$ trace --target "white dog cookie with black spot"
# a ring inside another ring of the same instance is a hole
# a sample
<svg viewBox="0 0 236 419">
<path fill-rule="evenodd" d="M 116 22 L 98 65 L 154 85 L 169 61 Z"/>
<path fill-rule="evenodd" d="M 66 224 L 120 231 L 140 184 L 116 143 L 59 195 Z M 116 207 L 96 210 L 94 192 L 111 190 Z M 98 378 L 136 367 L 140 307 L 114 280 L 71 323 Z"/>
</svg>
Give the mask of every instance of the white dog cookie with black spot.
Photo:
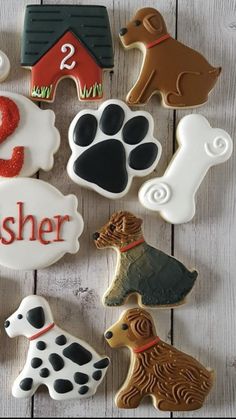
<svg viewBox="0 0 236 419">
<path fill-rule="evenodd" d="M 54 324 L 52 314 L 48 303 L 43 297 L 32 295 L 23 299 L 17 311 L 10 316 L 5 322 L 4 326 L 9 337 L 14 337 L 23 335 L 29 339 L 30 343 L 28 354 L 25 366 L 13 384 L 12 391 L 13 397 L 20 398 L 32 397 L 40 385 L 46 385 L 52 398 L 56 400 L 77 399 L 93 396 L 105 375 L 110 361 L 108 357 L 102 357 L 89 345 L 83 341 L 69 334 Z"/>
<path fill-rule="evenodd" d="M 154 124 L 152 116 L 149 113 L 141 111 L 133 111 L 123 102 L 119 100 L 107 100 L 100 106 L 98 110 L 84 110 L 78 113 L 71 123 L 69 130 L 69 142 L 72 152 L 67 166 L 68 174 L 73 181 L 81 186 L 89 188 L 108 198 L 121 198 L 128 192 L 134 176 L 142 177 L 149 175 L 155 168 L 160 158 L 162 149 L 161 144 L 153 136 Z"/>
</svg>

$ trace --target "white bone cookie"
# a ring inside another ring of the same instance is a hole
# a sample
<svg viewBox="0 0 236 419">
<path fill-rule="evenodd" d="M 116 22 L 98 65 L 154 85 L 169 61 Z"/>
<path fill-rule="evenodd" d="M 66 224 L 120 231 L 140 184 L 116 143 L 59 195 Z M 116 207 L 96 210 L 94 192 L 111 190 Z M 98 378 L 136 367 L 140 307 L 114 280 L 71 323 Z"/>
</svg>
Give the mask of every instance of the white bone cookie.
<svg viewBox="0 0 236 419">
<path fill-rule="evenodd" d="M 0 51 L 0 82 L 2 82 L 7 78 L 10 71 L 10 63 L 9 59 L 6 54 L 2 51 Z"/>
<path fill-rule="evenodd" d="M 177 128 L 176 136 L 180 147 L 173 157 L 163 176 L 159 178 L 152 179 L 144 183 L 140 189 L 139 194 L 139 198 L 142 205 L 151 210 L 155 211 L 159 211 L 161 216 L 167 221 L 174 224 L 178 224 L 187 222 L 191 220 L 195 213 L 195 194 L 208 170 L 212 166 L 222 163 L 229 159 L 232 153 L 233 147 L 232 140 L 228 133 L 221 129 L 217 128 L 212 128 L 206 118 L 201 115 L 195 114 L 191 114 L 182 118 Z"/>
<path fill-rule="evenodd" d="M 32 295 L 23 299 L 18 309 L 4 323 L 5 329 L 9 337 L 24 336 L 29 340 L 29 349 L 27 359 L 24 368 L 14 382 L 12 389 L 13 396 L 19 398 L 25 398 L 33 396 L 40 385 L 44 385 L 48 388 L 50 396 L 55 400 L 76 399 L 81 399 L 93 396 L 105 376 L 109 363 L 109 358 L 104 356 L 100 356 L 92 347 L 82 340 L 71 335 L 60 328 L 54 323 L 52 313 L 49 304 L 42 296 Z"/>
</svg>

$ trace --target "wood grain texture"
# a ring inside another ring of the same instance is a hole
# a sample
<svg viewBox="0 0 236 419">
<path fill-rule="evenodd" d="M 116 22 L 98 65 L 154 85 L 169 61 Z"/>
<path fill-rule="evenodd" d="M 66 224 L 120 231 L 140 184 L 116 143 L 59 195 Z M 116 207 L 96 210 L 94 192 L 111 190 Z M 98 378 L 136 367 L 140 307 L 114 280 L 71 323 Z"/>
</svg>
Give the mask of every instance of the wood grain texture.
<svg viewBox="0 0 236 419">
<path fill-rule="evenodd" d="M 103 338 L 103 331 L 116 321 L 122 309 L 104 308 L 101 303 L 101 297 L 112 279 L 116 262 L 115 251 L 97 251 L 91 237 L 93 232 L 107 221 L 113 212 L 120 209 L 130 210 L 144 218 L 145 237 L 148 242 L 168 253 L 174 250 L 174 254 L 188 266 L 195 266 L 200 272 L 200 278 L 187 306 L 174 310 L 174 328 L 171 329 L 171 310 L 151 310 L 156 321 L 158 334 L 168 342 L 173 334 L 175 345 L 216 370 L 218 380 L 203 410 L 172 416 L 193 417 L 235 417 L 235 329 L 233 315 L 235 300 L 234 276 L 235 264 L 235 155 L 227 163 L 212 169 L 202 185 L 197 196 L 197 214 L 192 222 L 173 229 L 156 214 L 146 210 L 137 202 L 137 192 L 143 180 L 136 178 L 128 195 L 121 200 L 111 201 L 72 183 L 65 170 L 70 153 L 67 135 L 69 124 L 78 111 L 84 108 L 97 108 L 99 104 L 81 104 L 77 98 L 75 86 L 72 80 L 63 80 L 58 87 L 55 102 L 51 105 L 41 104 L 42 108 L 52 108 L 56 114 L 56 124 L 61 134 L 61 146 L 56 156 L 54 169 L 47 173 L 40 171 L 39 178 L 49 182 L 65 194 L 74 193 L 78 198 L 78 208 L 84 217 L 85 227 L 81 240 L 81 249 L 77 255 L 67 255 L 53 266 L 36 272 L 34 282 L 34 272 L 17 272 L 1 268 L 1 319 L 5 318 L 15 309 L 22 298 L 35 291 L 49 300 L 57 324 L 94 346 L 98 352 L 108 354 L 112 362 L 105 380 L 94 397 L 83 401 L 57 402 L 50 399 L 47 389 L 41 388 L 32 400 L 16 400 L 11 395 L 10 386 L 25 362 L 27 343 L 24 339 L 10 340 L 2 333 L 0 368 L 0 417 L 170 417 L 169 413 L 157 412 L 147 398 L 137 410 L 119 410 L 115 407 L 114 396 L 125 378 L 129 363 L 129 353 L 124 350 L 110 351 Z M 99 4 L 107 6 L 112 28 L 115 53 L 115 63 L 114 72 L 106 72 L 104 80 L 106 99 L 113 98 L 123 99 L 137 77 L 142 60 L 141 53 L 134 50 L 125 52 L 118 41 L 118 31 L 132 16 L 137 9 L 146 6 L 157 7 L 165 18 L 170 33 L 174 37 L 177 23 L 178 39 L 204 53 L 212 64 L 222 65 L 225 69 L 207 105 L 196 111 L 208 117 L 212 125 L 224 128 L 234 137 L 235 127 L 235 94 L 234 90 L 235 74 L 234 66 L 236 30 L 236 0 L 160 0 L 156 2 L 149 0 L 81 0 L 43 0 L 43 4 Z M 2 0 L 0 4 L 1 40 L 0 47 L 10 56 L 12 67 L 11 74 L 6 82 L 0 85 L 1 89 L 27 94 L 29 89 L 30 72 L 19 67 L 20 38 L 26 4 L 40 3 L 40 0 Z M 157 169 L 150 177 L 159 176 L 163 173 L 172 155 L 175 126 L 174 112 L 162 108 L 157 97 L 153 97 L 149 104 L 143 108 L 152 114 L 155 124 L 155 134 L 163 147 L 163 154 Z M 186 112 L 179 111 L 176 116 L 178 121 Z M 133 299 L 128 306 L 136 304 Z"/>
</svg>

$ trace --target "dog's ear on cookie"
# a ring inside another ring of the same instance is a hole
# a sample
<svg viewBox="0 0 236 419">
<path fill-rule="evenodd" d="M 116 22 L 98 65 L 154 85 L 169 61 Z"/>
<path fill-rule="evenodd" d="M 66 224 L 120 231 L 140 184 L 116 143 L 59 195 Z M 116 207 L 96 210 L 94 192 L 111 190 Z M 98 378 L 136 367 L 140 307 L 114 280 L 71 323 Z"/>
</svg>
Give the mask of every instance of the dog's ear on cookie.
<svg viewBox="0 0 236 419">
<path fill-rule="evenodd" d="M 162 17 L 158 11 L 155 12 L 157 13 L 151 13 L 144 17 L 143 22 L 144 27 L 148 30 L 148 32 L 155 34 L 165 33 L 167 29 L 164 21 Z"/>
<path fill-rule="evenodd" d="M 28 311 L 26 317 L 28 321 L 31 325 L 37 329 L 39 329 L 43 327 L 45 323 L 45 316 L 43 308 L 40 306 L 38 307 L 36 307 Z"/>
<path fill-rule="evenodd" d="M 143 338 L 147 338 L 153 335 L 153 324 L 151 320 L 146 316 L 141 315 L 136 318 L 133 319 L 130 324 L 131 328 L 132 331 L 135 336 L 136 337 L 141 339 Z"/>
<path fill-rule="evenodd" d="M 139 233 L 141 230 L 141 226 L 143 222 L 144 221 L 140 218 L 137 218 L 137 217 L 130 213 L 124 213 L 122 220 L 122 224 L 121 229 L 122 227 L 122 232 L 127 235 L 133 235 Z"/>
</svg>

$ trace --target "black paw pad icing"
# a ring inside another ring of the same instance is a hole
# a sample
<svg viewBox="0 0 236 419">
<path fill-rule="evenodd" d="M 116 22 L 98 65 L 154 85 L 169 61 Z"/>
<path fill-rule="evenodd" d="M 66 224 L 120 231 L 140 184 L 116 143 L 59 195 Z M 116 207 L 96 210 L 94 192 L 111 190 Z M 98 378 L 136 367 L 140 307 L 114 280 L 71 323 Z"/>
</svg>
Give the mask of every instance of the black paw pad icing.
<svg viewBox="0 0 236 419">
<path fill-rule="evenodd" d="M 79 112 L 70 125 L 69 134 L 69 140 L 72 153 L 67 166 L 68 173 L 73 181 L 83 186 L 94 190 L 107 198 L 119 198 L 125 195 L 128 191 L 131 185 L 133 177 L 137 176 L 141 177 L 150 174 L 156 166 L 161 156 L 161 145 L 153 136 L 153 119 L 149 113 L 141 111 L 131 111 L 127 105 L 121 101 L 117 100 L 108 100 L 102 104 L 97 111 L 88 110 Z"/>
</svg>

